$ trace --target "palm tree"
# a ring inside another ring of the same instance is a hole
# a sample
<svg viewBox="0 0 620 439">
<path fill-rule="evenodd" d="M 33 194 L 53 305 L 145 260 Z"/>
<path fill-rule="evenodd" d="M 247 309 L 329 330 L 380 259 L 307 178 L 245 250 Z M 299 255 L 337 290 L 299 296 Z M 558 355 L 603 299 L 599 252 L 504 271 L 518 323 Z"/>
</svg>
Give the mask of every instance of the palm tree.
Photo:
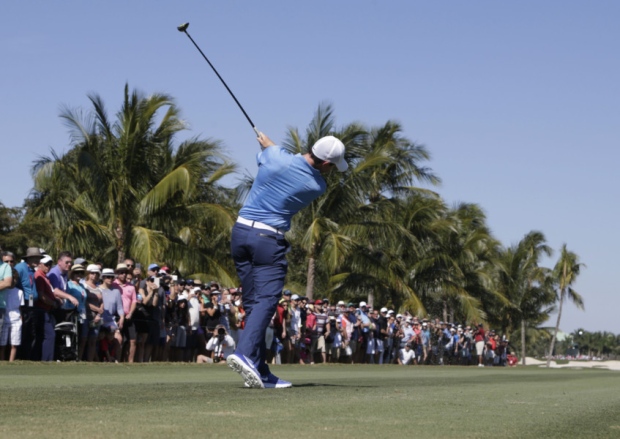
<svg viewBox="0 0 620 439">
<path fill-rule="evenodd" d="M 519 332 L 521 339 L 521 358 L 525 366 L 527 325 L 535 326 L 547 320 L 550 310 L 549 306 L 553 301 L 555 295 L 549 281 L 550 270 L 538 265 L 542 255 L 550 256 L 552 252 L 551 248 L 546 244 L 546 240 L 543 234 L 537 231 L 531 231 L 518 244 L 500 252 L 496 283 L 497 287 L 508 300 L 508 304 L 499 307 L 494 316 L 500 323 L 505 333 L 510 336 L 520 326 Z"/>
<path fill-rule="evenodd" d="M 53 251 L 64 249 L 111 264 L 130 256 L 146 263 L 156 261 L 170 263 L 185 273 L 206 272 L 229 280 L 234 269 L 217 253 L 233 222 L 230 196 L 217 185 L 220 178 L 232 172 L 234 167 L 224 156 L 218 143 L 192 138 L 175 147 L 175 137 L 186 128 L 172 97 L 158 93 L 147 97 L 137 91 L 130 92 L 126 84 L 123 104 L 114 121 L 109 119 L 102 99 L 96 95 L 89 96 L 94 110 L 83 119 L 81 112 L 65 109 L 61 115 L 69 127 L 72 135 L 71 149 L 61 156 L 54 152 L 36 162 L 33 169 L 35 184 L 33 194 L 34 214 L 52 222 L 57 230 Z"/>
<path fill-rule="evenodd" d="M 558 315 L 554 333 L 551 339 L 547 361 L 547 367 L 550 367 L 551 357 L 553 355 L 556 339 L 560 324 L 562 313 L 563 305 L 566 299 L 570 300 L 580 309 L 584 309 L 584 304 L 583 299 L 580 294 L 575 291 L 572 286 L 580 273 L 581 267 L 586 265 L 579 262 L 578 256 L 573 252 L 567 250 L 566 244 L 563 244 L 560 254 L 560 257 L 553 270 L 553 276 L 557 289 L 556 301 L 558 301 Z"/>
<path fill-rule="evenodd" d="M 499 244 L 492 236 L 486 224 L 486 218 L 479 206 L 469 203 L 461 203 L 445 211 L 437 223 L 435 236 L 425 242 L 425 247 L 420 258 L 413 265 L 413 286 L 429 309 L 435 314 L 442 313 L 444 321 L 457 319 L 461 321 L 485 321 L 487 316 L 482 303 L 490 297 L 505 301 L 502 295 L 491 287 L 492 274 L 498 250 Z"/>
</svg>

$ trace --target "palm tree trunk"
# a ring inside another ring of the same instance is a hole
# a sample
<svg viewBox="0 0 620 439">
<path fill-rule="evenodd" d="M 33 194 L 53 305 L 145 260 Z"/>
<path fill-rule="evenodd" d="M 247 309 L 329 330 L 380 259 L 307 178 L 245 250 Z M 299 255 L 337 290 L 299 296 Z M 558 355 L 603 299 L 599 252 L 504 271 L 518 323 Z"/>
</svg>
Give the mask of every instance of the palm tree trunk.
<svg viewBox="0 0 620 439">
<path fill-rule="evenodd" d="M 443 321 L 446 322 L 447 322 L 448 318 L 448 307 L 447 300 L 444 300 L 443 303 Z"/>
<path fill-rule="evenodd" d="M 374 309 L 374 293 L 370 292 L 369 293 L 367 299 L 367 303 L 369 307 Z"/>
<path fill-rule="evenodd" d="M 559 329 L 562 311 L 563 301 L 563 295 L 561 292 L 558 312 L 558 316 L 556 324 L 554 333 L 551 340 L 550 348 L 546 366 L 548 368 L 550 367 L 551 357 L 552 354 L 555 346 L 555 343 Z"/>
<path fill-rule="evenodd" d="M 526 331 L 526 323 L 524 319 L 522 319 L 521 322 L 521 349 L 522 365 L 526 366 L 526 345 L 525 347 L 526 339 L 525 333 Z"/>
<path fill-rule="evenodd" d="M 306 297 L 308 297 L 310 304 L 313 298 L 314 283 L 315 277 L 315 258 L 312 256 L 308 258 L 307 282 L 306 293 Z"/>
<path fill-rule="evenodd" d="M 118 258 L 117 263 L 122 263 L 125 259 L 125 243 L 126 235 L 125 231 L 122 226 L 120 220 L 117 224 L 115 231 L 116 237 L 116 242 L 117 256 Z"/>
</svg>

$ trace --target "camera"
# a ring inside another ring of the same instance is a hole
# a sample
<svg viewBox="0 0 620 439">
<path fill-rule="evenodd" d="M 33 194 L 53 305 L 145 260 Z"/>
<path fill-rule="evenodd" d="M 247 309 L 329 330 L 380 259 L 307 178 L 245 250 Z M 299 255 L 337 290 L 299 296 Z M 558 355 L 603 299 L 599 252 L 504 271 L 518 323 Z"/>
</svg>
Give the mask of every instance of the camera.
<svg viewBox="0 0 620 439">
<path fill-rule="evenodd" d="M 217 332 L 218 336 L 225 336 L 226 334 L 226 332 L 224 328 L 218 328 Z"/>
</svg>

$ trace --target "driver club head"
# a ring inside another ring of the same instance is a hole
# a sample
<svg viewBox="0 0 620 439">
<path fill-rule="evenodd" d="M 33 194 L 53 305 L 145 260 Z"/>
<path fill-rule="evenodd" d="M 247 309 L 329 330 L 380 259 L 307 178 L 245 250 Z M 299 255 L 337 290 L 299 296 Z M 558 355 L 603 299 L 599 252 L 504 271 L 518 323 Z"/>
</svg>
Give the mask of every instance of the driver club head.
<svg viewBox="0 0 620 439">
<path fill-rule="evenodd" d="M 189 22 L 187 22 L 177 27 L 178 31 L 181 32 L 185 32 L 187 29 L 189 25 Z"/>
</svg>

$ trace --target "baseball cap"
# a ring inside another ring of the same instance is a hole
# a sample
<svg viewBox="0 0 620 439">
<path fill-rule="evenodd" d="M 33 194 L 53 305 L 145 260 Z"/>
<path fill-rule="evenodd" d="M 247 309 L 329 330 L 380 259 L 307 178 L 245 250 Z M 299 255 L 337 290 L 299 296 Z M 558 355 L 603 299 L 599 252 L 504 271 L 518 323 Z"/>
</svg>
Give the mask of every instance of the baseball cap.
<svg viewBox="0 0 620 439">
<path fill-rule="evenodd" d="M 40 261 L 40 263 L 44 264 L 48 264 L 48 263 L 53 261 L 52 257 L 48 255 L 45 255 Z"/>
<path fill-rule="evenodd" d="M 158 264 L 154 263 L 153 263 L 148 266 L 148 270 L 152 271 L 156 271 L 160 268 Z"/>
<path fill-rule="evenodd" d="M 384 307 L 380 309 L 380 313 L 387 313 L 388 309 Z"/>
<path fill-rule="evenodd" d="M 367 307 L 367 303 L 363 301 L 359 303 L 359 307 L 361 308 L 362 307 Z"/>
<path fill-rule="evenodd" d="M 77 258 L 74 260 L 74 264 L 84 265 L 86 262 L 86 260 L 85 259 L 80 257 L 81 258 Z"/>
<path fill-rule="evenodd" d="M 345 306 L 345 302 L 341 300 L 342 301 L 338 301 L 337 306 Z"/>
<path fill-rule="evenodd" d="M 291 300 L 299 300 L 300 298 L 300 296 L 296 294 L 294 294 L 291 296 Z"/>
<path fill-rule="evenodd" d="M 347 305 L 347 307 L 355 307 L 355 304 L 351 302 L 350 301 Z"/>
<path fill-rule="evenodd" d="M 292 292 L 290 290 L 286 289 L 285 291 L 284 289 L 283 295 L 286 296 L 291 296 L 292 294 Z"/>
<path fill-rule="evenodd" d="M 339 172 L 343 172 L 348 169 L 348 165 L 344 158 L 345 152 L 345 146 L 340 140 L 333 136 L 325 136 L 317 141 L 312 147 L 312 153 L 318 158 L 322 160 L 328 161 L 336 166 Z"/>
<path fill-rule="evenodd" d="M 323 301 L 319 299 L 315 300 L 314 304 L 317 305 L 322 305 L 323 303 Z"/>
<path fill-rule="evenodd" d="M 389 315 L 393 315 L 394 313 L 394 311 L 392 310 L 388 310 L 387 313 Z"/>
</svg>

